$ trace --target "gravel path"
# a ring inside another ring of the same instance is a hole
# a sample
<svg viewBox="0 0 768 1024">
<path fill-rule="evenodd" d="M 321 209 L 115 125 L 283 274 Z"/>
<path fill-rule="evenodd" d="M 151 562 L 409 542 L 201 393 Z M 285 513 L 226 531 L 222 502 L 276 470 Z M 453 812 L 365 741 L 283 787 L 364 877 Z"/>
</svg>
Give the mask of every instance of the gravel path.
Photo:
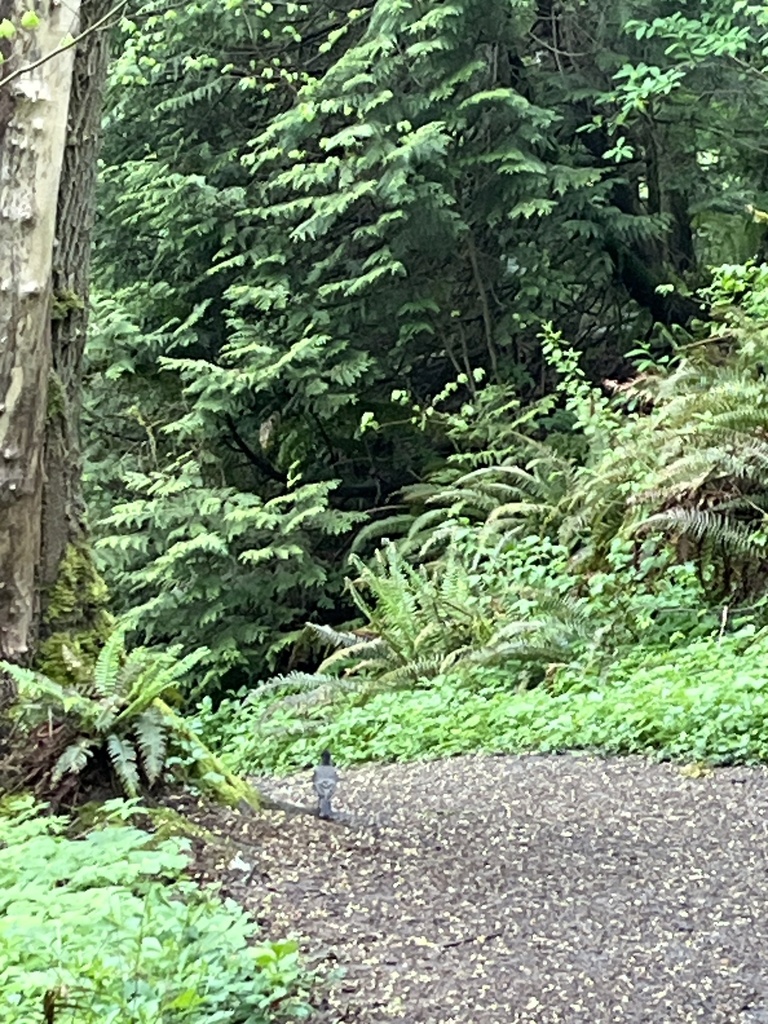
<svg viewBox="0 0 768 1024">
<path fill-rule="evenodd" d="M 761 769 L 722 769 L 702 774 L 633 758 L 605 760 L 567 756 L 469 756 L 437 762 L 344 770 L 337 803 L 353 823 L 330 823 L 278 812 L 217 823 L 237 843 L 254 871 L 225 873 L 225 889 L 247 906 L 271 935 L 300 934 L 305 948 L 331 980 L 314 1020 L 325 1022 L 436 1024 L 677 1024 L 768 1024 L 768 772 Z M 269 794 L 302 803 L 310 802 L 310 773 L 263 783 Z"/>
</svg>

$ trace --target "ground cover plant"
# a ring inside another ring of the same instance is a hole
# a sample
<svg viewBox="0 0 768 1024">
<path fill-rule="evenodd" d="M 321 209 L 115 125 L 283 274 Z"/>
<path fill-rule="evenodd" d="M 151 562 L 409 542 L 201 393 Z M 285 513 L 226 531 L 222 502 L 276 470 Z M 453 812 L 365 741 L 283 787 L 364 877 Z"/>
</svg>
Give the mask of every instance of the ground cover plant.
<svg viewBox="0 0 768 1024">
<path fill-rule="evenodd" d="M 765 674 L 768 634 L 749 626 L 729 636 L 712 635 L 678 647 L 643 647 L 606 666 L 572 666 L 557 673 L 549 683 L 520 692 L 503 668 L 476 668 L 467 673 L 436 678 L 421 687 L 373 694 L 341 693 L 314 705 L 269 695 L 223 704 L 215 712 L 206 706 L 199 715 L 198 727 L 209 742 L 216 744 L 231 767 L 256 774 L 283 773 L 306 767 L 321 747 L 330 747 L 342 763 L 436 758 L 474 751 L 502 752 L 587 750 L 607 754 L 635 754 L 715 764 L 758 763 L 768 758 L 768 697 Z"/>
<path fill-rule="evenodd" d="M 29 798 L 5 798 L 0 809 L 0 1021 L 9 1024 L 30 1020 L 159 1024 L 182 1020 L 204 1024 L 257 1024 L 304 1017 L 309 1012 L 303 995 L 307 979 L 299 970 L 295 942 L 266 942 L 240 907 L 183 879 L 189 860 L 187 839 L 156 837 L 129 823 L 135 807 L 116 800 L 101 813 L 102 823 L 79 837 L 72 837 L 68 820 L 49 816 Z"/>
</svg>

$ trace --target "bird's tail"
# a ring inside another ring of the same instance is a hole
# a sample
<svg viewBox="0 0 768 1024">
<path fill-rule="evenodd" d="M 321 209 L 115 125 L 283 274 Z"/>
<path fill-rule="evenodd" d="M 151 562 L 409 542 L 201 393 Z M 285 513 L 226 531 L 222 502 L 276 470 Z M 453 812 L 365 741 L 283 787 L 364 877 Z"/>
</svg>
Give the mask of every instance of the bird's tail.
<svg viewBox="0 0 768 1024">
<path fill-rule="evenodd" d="M 320 818 L 332 818 L 331 799 L 330 794 L 319 794 L 319 806 L 318 813 Z"/>
</svg>

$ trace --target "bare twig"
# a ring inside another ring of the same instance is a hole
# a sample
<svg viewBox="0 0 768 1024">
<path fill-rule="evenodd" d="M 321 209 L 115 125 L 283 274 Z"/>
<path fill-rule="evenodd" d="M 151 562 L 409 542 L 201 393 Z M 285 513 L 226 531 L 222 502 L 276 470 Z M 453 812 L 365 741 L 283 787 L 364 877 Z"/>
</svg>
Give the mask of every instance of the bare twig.
<svg viewBox="0 0 768 1024">
<path fill-rule="evenodd" d="M 501 930 L 486 934 L 473 935 L 466 938 L 443 943 L 440 943 L 440 947 L 444 949 L 453 948 L 463 945 L 475 942 L 483 943 L 494 938 L 500 937 L 503 934 Z"/>
</svg>

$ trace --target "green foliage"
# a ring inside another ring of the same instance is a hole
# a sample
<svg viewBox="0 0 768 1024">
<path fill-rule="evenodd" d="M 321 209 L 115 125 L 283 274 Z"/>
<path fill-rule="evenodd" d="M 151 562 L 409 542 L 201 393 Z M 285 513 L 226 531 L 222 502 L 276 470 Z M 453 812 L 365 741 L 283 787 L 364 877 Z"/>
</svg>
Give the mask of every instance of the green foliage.
<svg viewBox="0 0 768 1024">
<path fill-rule="evenodd" d="M 186 839 L 160 840 L 120 820 L 131 813 L 123 804 L 108 805 L 110 822 L 80 838 L 68 837 L 66 820 L 42 814 L 27 798 L 6 799 L 0 808 L 0 1023 L 15 1024 L 22 1020 L 76 1020 L 82 1024 L 124 1021 L 168 1022 L 184 1019 L 192 1024 L 260 1024 L 308 1015 L 301 991 L 305 981 L 298 967 L 296 942 L 260 942 L 256 927 L 233 901 L 220 899 L 181 879 L 189 857 Z"/>
<path fill-rule="evenodd" d="M 363 601 L 370 629 L 345 631 L 314 627 L 319 639 L 337 649 L 314 674 L 293 672 L 222 702 L 215 711 L 209 699 L 202 702 L 196 721 L 202 737 L 239 769 L 250 771 L 301 764 L 327 740 L 342 746 L 347 758 L 420 756 L 428 749 L 443 754 L 492 745 L 494 724 L 484 724 L 478 735 L 455 724 L 465 715 L 472 721 L 491 681 L 502 695 L 492 700 L 512 701 L 533 687 L 548 695 L 554 679 L 570 669 L 595 675 L 631 652 L 685 652 L 685 641 L 710 636 L 720 616 L 706 607 L 693 565 L 675 565 L 674 558 L 647 541 L 638 554 L 629 545 L 613 544 L 607 568 L 584 577 L 573 565 L 564 546 L 532 535 L 482 549 L 474 529 L 455 530 L 448 555 L 429 568 L 411 569 L 391 544 L 385 547 L 372 568 L 364 569 L 361 580 L 377 598 L 375 605 Z M 367 739 L 350 739 L 348 728 L 357 736 L 358 722 Z M 542 695 L 542 713 L 545 719 L 552 706 Z M 398 729 L 402 732 L 397 747 L 388 747 Z M 472 694 L 482 683 L 483 696 Z"/>
<path fill-rule="evenodd" d="M 368 567 L 359 561 L 351 595 L 371 632 L 315 631 L 339 649 L 321 665 L 314 687 L 309 676 L 285 696 L 268 687 L 240 707 L 234 702 L 203 711 L 204 731 L 211 728 L 238 765 L 269 756 L 282 766 L 327 741 L 350 758 L 453 753 L 467 746 L 582 746 L 614 750 L 659 750 L 672 756 L 761 757 L 757 722 L 742 746 L 735 742 L 726 683 L 714 685 L 705 660 L 728 659 L 729 645 L 706 639 L 718 621 L 713 599 L 739 600 L 764 590 L 765 572 L 759 557 L 766 499 L 763 409 L 767 396 L 759 369 L 766 357 L 764 325 L 728 308 L 723 324 L 662 368 L 646 361 L 641 374 L 612 398 L 589 385 L 575 355 L 550 328 L 545 333 L 545 352 L 560 376 L 559 390 L 572 423 L 586 440 L 588 456 L 549 515 L 569 544 L 531 533 L 537 510 L 528 509 L 513 532 L 500 528 L 497 512 L 507 496 L 499 488 L 473 508 L 455 482 L 444 489 L 450 500 L 438 531 L 442 543 L 430 565 L 411 566 L 396 544 L 384 544 Z M 442 724 L 463 714 L 462 685 L 475 689 L 481 680 L 501 685 L 504 695 L 481 699 L 521 708 L 522 722 L 509 733 L 498 718 L 477 711 L 471 691 L 466 697 L 470 733 Z M 665 674 L 671 648 L 692 671 L 696 686 L 677 675 L 671 688 L 683 711 L 674 717 L 666 707 L 666 675 L 646 675 L 644 665 L 665 651 Z M 740 290 L 744 304 L 759 302 L 753 291 L 760 274 L 738 274 L 724 267 L 709 297 Z M 732 646 L 730 685 L 740 691 L 744 676 L 735 665 L 745 646 L 755 659 L 766 641 L 744 645 L 745 632 Z M 715 703 L 726 737 L 718 747 L 697 711 L 700 704 L 710 710 Z M 529 440 L 518 432 L 498 472 L 513 471 Z M 359 676 L 363 684 L 357 692 L 334 687 L 328 674 L 343 668 L 347 685 Z M 405 697 L 378 692 L 398 685 L 417 689 Z M 532 682 L 542 684 L 534 697 L 515 697 Z M 611 664 L 621 665 L 614 705 Z M 764 603 L 752 608 L 752 622 L 764 622 Z M 536 707 L 542 719 L 532 726 L 529 714 Z M 254 705 L 264 716 L 254 724 Z M 530 426 L 542 410 L 533 409 Z"/>
<path fill-rule="evenodd" d="M 63 685 L 44 674 L 3 662 L 0 668 L 14 680 L 19 691 L 12 712 L 15 736 L 10 766 L 4 765 L 5 774 L 20 776 L 22 784 L 35 784 L 41 793 L 61 795 L 76 790 L 83 775 L 111 771 L 124 794 L 134 797 L 144 785 L 151 786 L 159 780 L 165 766 L 170 720 L 157 702 L 160 697 L 176 691 L 181 680 L 205 654 L 205 650 L 181 657 L 178 648 L 162 652 L 139 648 L 125 654 L 124 632 L 118 629 L 105 642 L 88 681 L 75 687 Z M 37 741 L 29 748 L 29 737 Z"/>
<path fill-rule="evenodd" d="M 411 567 L 392 544 L 378 552 L 370 568 L 357 561 L 360 577 L 351 585 L 355 602 L 374 635 L 357 639 L 357 643 L 336 643 L 341 648 L 319 667 L 326 672 L 334 665 L 350 665 L 346 675 L 361 674 L 385 686 L 417 683 L 466 665 L 505 664 L 520 688 L 540 679 L 548 664 L 569 660 L 601 641 L 609 625 L 616 646 L 638 616 L 643 614 L 642 573 L 636 574 L 637 589 L 630 600 L 609 608 L 603 590 L 618 590 L 619 580 L 606 574 L 601 581 L 590 581 L 588 592 L 580 591 L 578 578 L 569 570 L 565 548 L 536 537 L 489 536 L 483 530 L 461 529 L 455 524 L 445 553 L 430 566 Z"/>
<path fill-rule="evenodd" d="M 736 421 L 739 406 L 758 407 L 757 359 L 728 374 L 703 369 L 694 349 L 666 372 L 655 368 L 612 402 L 593 380 L 627 381 L 626 349 L 647 336 L 657 363 L 704 312 L 693 290 L 711 281 L 707 265 L 733 259 L 708 299 L 759 317 L 760 265 L 735 266 L 764 248 L 765 174 L 759 155 L 764 126 L 764 12 L 756 5 L 721 0 L 679 12 L 656 0 L 618 4 L 564 0 L 545 15 L 531 0 L 451 1 L 434 7 L 417 0 L 384 0 L 338 9 L 309 4 L 200 3 L 177 10 L 146 0 L 122 22 L 108 98 L 94 272 L 97 283 L 85 408 L 88 489 L 101 561 L 119 612 L 130 611 L 139 641 L 210 649 L 186 696 L 221 695 L 287 667 L 285 650 L 309 619 L 341 634 L 356 610 L 378 618 L 365 672 L 379 678 L 428 676 L 487 648 L 502 658 L 539 630 L 539 668 L 580 651 L 578 630 L 638 632 L 635 611 L 676 580 L 668 548 L 697 569 L 708 600 L 740 598 L 755 590 L 763 573 L 761 428 L 752 416 Z M 579 561 L 555 596 L 566 610 L 521 610 L 488 563 L 530 536 L 565 543 Z M 360 570 L 367 589 L 343 589 L 352 535 L 364 522 L 357 553 L 367 555 L 374 537 L 405 537 L 399 552 L 428 567 Z M 589 573 L 613 578 L 606 588 L 620 609 L 637 579 L 635 561 L 656 566 L 642 577 L 633 612 L 601 615 Z M 554 329 L 539 333 L 548 319 L 574 344 L 568 350 Z M 59 678 L 66 667 L 47 658 L 45 670 Z M 452 596 L 460 564 L 466 591 Z"/>
<path fill-rule="evenodd" d="M 613 539 L 660 534 L 672 542 L 682 559 L 695 562 L 708 599 L 743 601 L 764 592 L 768 551 L 765 529 L 765 510 L 768 506 L 768 442 L 767 395 L 763 374 L 768 351 L 768 336 L 764 324 L 737 311 L 728 311 L 724 323 L 698 341 L 682 347 L 678 358 L 665 368 L 647 365 L 641 375 L 619 391 L 619 406 L 625 414 L 617 421 L 615 409 L 597 415 L 604 438 L 593 458 L 578 474 L 566 501 L 572 542 L 584 544 L 588 556 L 600 561 Z M 722 269 L 717 290 L 721 296 L 746 287 L 745 278 Z M 753 293 L 752 304 L 764 301 Z"/>
<path fill-rule="evenodd" d="M 605 753 L 640 753 L 656 757 L 724 763 L 765 761 L 768 757 L 768 700 L 764 692 L 768 634 L 747 624 L 724 636 L 710 635 L 676 648 L 646 644 L 620 659 L 559 669 L 544 686 L 521 692 L 504 667 L 482 667 L 438 678 L 430 686 L 397 693 L 385 692 L 361 699 L 356 694 L 342 694 L 331 704 L 297 708 L 283 705 L 273 711 L 269 697 L 252 699 L 244 706 L 224 705 L 216 712 L 203 707 L 199 727 L 204 735 L 218 738 L 230 763 L 242 770 L 288 772 L 305 766 L 318 748 L 329 747 L 343 764 L 370 760 L 402 760 L 448 756 L 473 750 L 494 752 L 588 750 Z"/>
<path fill-rule="evenodd" d="M 573 482 L 576 463 L 569 453 L 576 454 L 580 443 L 573 433 L 574 416 L 557 408 L 558 396 L 554 393 L 526 406 L 512 388 L 493 385 L 479 387 L 472 398 L 451 411 L 450 404 L 462 384 L 462 378 L 448 384 L 426 409 L 413 403 L 413 420 L 426 430 L 437 427 L 456 449 L 421 482 L 404 487 L 401 493 L 403 511 L 366 525 L 357 535 L 352 550 L 362 550 L 374 537 L 398 537 L 398 550 L 420 560 L 434 559 L 451 541 L 460 526 L 483 525 L 485 541 L 537 534 L 556 537 L 560 503 Z M 403 391 L 398 400 L 406 404 L 413 400 Z M 548 434 L 546 443 L 540 439 L 544 429 Z"/>
<path fill-rule="evenodd" d="M 206 648 L 195 663 L 204 669 L 196 674 L 196 688 L 214 690 L 216 681 L 245 674 L 258 657 L 273 663 L 280 645 L 288 641 L 275 636 L 299 627 L 308 602 L 328 607 L 328 592 L 341 589 L 342 567 L 318 553 L 323 545 L 344 543 L 338 539 L 361 517 L 330 507 L 336 482 L 294 483 L 283 493 L 266 500 L 254 494 L 206 481 L 194 459 L 184 458 L 167 471 L 131 476 L 132 499 L 115 506 L 102 525 L 103 535 L 97 547 L 130 612 L 127 620 L 146 643 L 168 643 L 181 638 L 186 652 Z"/>
<path fill-rule="evenodd" d="M 720 244 L 738 234 L 745 257 L 757 251 L 761 229 L 743 207 L 763 207 L 763 168 L 756 158 L 762 134 L 761 14 L 753 8 L 719 2 L 697 17 L 650 2 L 611 5 L 565 0 L 544 19 L 535 3 L 451 1 L 433 9 L 419 0 L 383 0 L 339 10 L 310 4 L 198 4 L 176 11 L 146 0 L 123 23 L 108 99 L 95 265 L 98 293 L 91 332 L 86 407 L 87 483 L 104 569 L 121 611 L 133 606 L 143 638 L 211 648 L 201 688 L 219 694 L 285 665 L 281 647 L 308 617 L 340 625 L 350 612 L 340 594 L 351 533 L 367 518 L 371 537 L 386 514 L 429 514 L 410 536 L 447 518 L 491 512 L 511 531 L 535 515 L 537 529 L 555 535 L 559 504 L 571 481 L 570 449 L 537 450 L 555 419 L 560 443 L 568 432 L 559 407 L 549 403 L 549 425 L 528 431 L 511 461 L 479 454 L 507 448 L 505 438 L 480 445 L 459 436 L 463 407 L 495 407 L 548 394 L 552 377 L 537 339 L 541 321 L 552 319 L 584 354 L 588 377 L 625 374 L 623 352 L 655 322 L 687 326 L 702 307 L 690 296 Z M 444 419 L 404 411 L 401 396 L 427 411 L 453 381 Z"/>
</svg>

